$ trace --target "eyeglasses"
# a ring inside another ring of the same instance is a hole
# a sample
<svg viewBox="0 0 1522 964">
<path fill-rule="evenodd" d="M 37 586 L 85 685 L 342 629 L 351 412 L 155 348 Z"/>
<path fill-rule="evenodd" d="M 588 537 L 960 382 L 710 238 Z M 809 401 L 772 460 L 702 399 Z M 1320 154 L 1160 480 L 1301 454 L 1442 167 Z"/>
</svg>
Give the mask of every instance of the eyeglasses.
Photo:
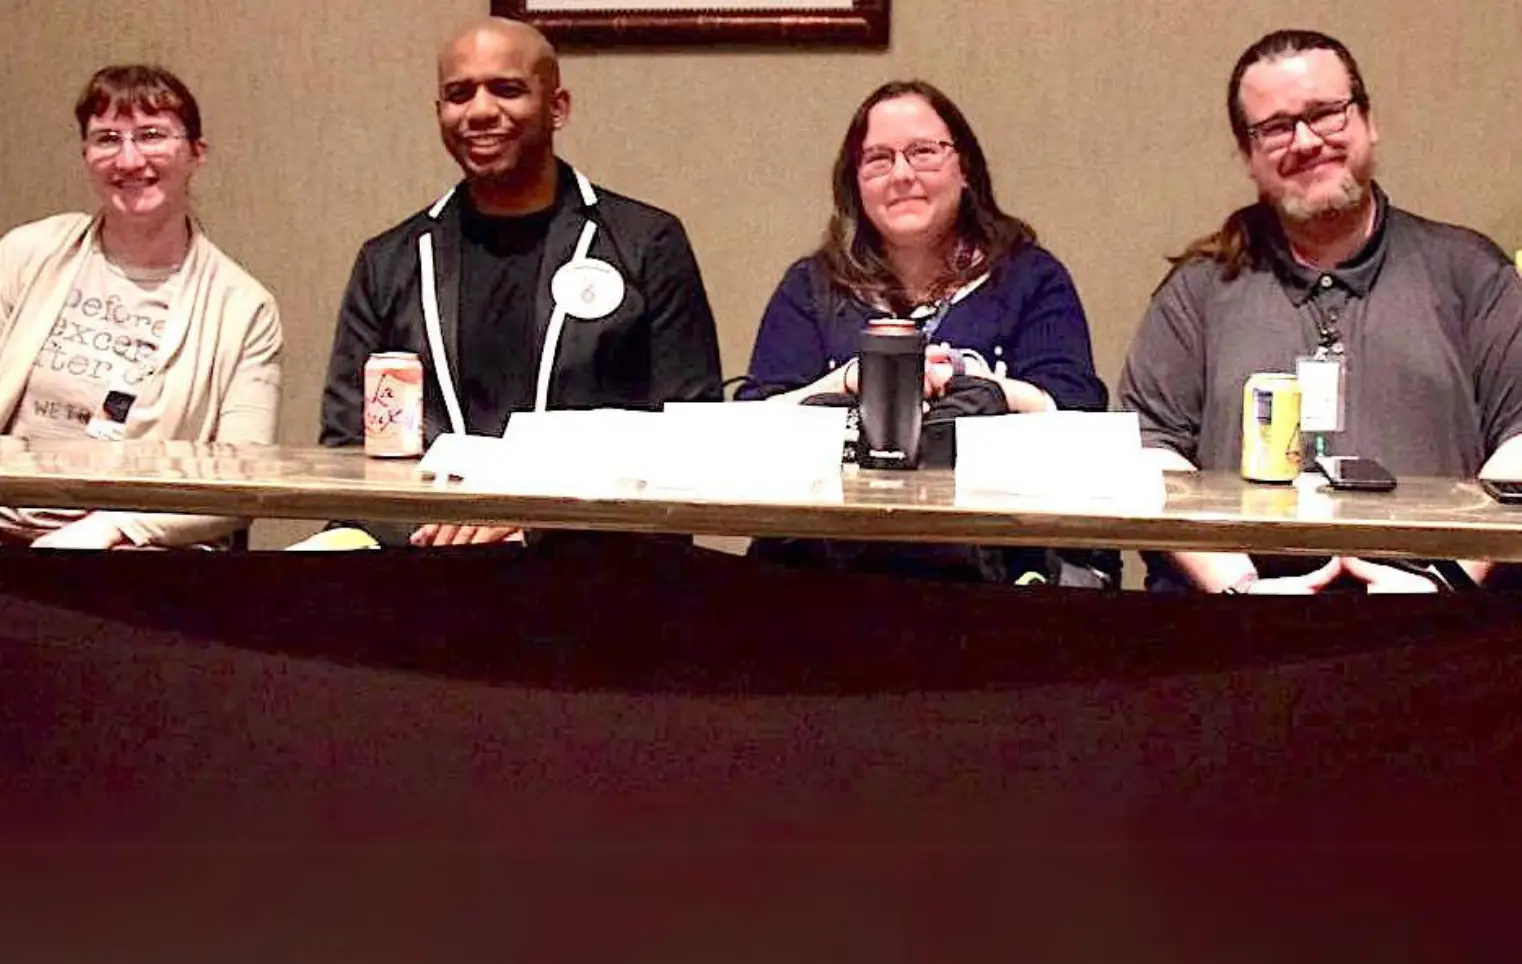
<svg viewBox="0 0 1522 964">
<path fill-rule="evenodd" d="M 892 172 L 898 155 L 902 154 L 912 169 L 921 172 L 932 172 L 940 169 L 955 150 L 955 145 L 951 142 L 935 140 L 920 140 L 911 142 L 900 149 L 883 146 L 867 148 L 862 151 L 859 163 L 859 171 L 862 177 L 877 178 L 885 176 Z"/>
<path fill-rule="evenodd" d="M 125 131 L 110 129 L 102 129 L 89 132 L 84 138 L 86 149 L 98 157 L 113 157 L 120 153 L 128 142 L 133 143 L 144 156 L 161 156 L 172 152 L 178 140 L 188 139 L 188 134 L 158 127 L 147 127 L 141 129 Z"/>
<path fill-rule="evenodd" d="M 1359 103 L 1358 98 L 1351 98 L 1334 103 L 1321 104 L 1299 114 L 1284 116 L 1275 116 L 1248 127 L 1248 134 L 1263 150 L 1272 151 L 1283 149 L 1293 142 L 1299 126 L 1302 122 L 1316 135 L 1323 138 L 1342 131 L 1348 124 L 1350 108 Z"/>
</svg>

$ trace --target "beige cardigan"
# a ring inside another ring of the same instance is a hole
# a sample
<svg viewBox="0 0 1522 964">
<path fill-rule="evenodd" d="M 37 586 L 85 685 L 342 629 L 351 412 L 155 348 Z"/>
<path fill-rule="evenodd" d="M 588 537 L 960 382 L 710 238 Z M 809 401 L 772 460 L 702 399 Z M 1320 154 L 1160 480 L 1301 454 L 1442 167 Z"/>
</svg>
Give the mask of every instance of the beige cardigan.
<svg viewBox="0 0 1522 964">
<path fill-rule="evenodd" d="M 145 381 L 125 425 L 126 438 L 269 444 L 276 438 L 283 340 L 278 308 L 269 292 L 207 238 L 194 221 L 183 286 L 170 311 L 157 372 Z M 87 257 L 100 218 L 72 212 L 19 226 L 0 239 L 0 426 L 9 424 L 34 364 Z M 247 524 L 247 520 L 226 517 L 153 513 L 101 512 L 137 545 L 180 546 L 213 541 Z"/>
</svg>

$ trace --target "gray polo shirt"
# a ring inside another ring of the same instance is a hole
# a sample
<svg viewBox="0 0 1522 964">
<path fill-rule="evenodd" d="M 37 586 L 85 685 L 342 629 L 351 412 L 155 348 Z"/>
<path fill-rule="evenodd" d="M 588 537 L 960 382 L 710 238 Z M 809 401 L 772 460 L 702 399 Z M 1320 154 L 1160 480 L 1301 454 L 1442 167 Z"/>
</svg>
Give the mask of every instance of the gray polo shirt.
<svg viewBox="0 0 1522 964">
<path fill-rule="evenodd" d="M 1332 453 L 1375 457 L 1397 474 L 1472 477 L 1501 443 L 1522 430 L 1522 280 L 1504 253 L 1481 234 L 1459 227 L 1430 221 L 1393 207 L 1376 187 L 1379 210 L 1374 234 L 1354 259 L 1323 273 L 1294 262 L 1272 210 L 1261 204 L 1245 210 L 1250 236 L 1258 240 L 1248 266 L 1233 280 L 1222 279 L 1222 264 L 1202 258 L 1179 265 L 1156 291 L 1131 348 L 1117 393 L 1121 408 L 1139 414 L 1144 445 L 1172 449 L 1203 469 L 1237 470 L 1240 466 L 1242 394 L 1247 376 L 1260 371 L 1294 372 L 1296 357 L 1309 354 L 1331 334 L 1341 338 L 1346 366 L 1345 431 L 1329 436 Z"/>
</svg>

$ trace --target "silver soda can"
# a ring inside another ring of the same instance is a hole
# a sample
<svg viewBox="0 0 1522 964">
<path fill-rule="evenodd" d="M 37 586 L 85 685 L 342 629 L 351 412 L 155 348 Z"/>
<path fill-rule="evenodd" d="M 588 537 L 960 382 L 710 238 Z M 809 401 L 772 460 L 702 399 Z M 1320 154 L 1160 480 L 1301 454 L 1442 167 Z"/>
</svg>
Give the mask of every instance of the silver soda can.
<svg viewBox="0 0 1522 964">
<path fill-rule="evenodd" d="M 364 447 L 366 456 L 388 458 L 420 457 L 424 446 L 423 417 L 423 370 L 418 355 L 410 352 L 385 352 L 371 355 L 364 368 Z"/>
</svg>

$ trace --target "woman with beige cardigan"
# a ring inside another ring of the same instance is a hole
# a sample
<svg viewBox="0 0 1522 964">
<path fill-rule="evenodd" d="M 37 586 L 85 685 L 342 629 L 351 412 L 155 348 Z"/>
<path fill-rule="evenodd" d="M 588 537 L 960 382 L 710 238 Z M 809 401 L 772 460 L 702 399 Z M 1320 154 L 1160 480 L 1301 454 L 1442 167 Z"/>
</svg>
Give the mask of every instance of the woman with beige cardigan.
<svg viewBox="0 0 1522 964">
<path fill-rule="evenodd" d="M 101 205 L 96 214 L 62 214 L 24 225 L 0 238 L 0 424 L 5 435 L 27 439 L 147 439 L 266 443 L 274 441 L 280 389 L 282 335 L 277 306 L 268 291 L 212 243 L 189 213 L 189 182 L 207 155 L 197 102 L 179 78 L 159 67 L 131 65 L 106 67 L 93 76 L 75 106 L 85 166 Z M 60 548 L 211 545 L 225 539 L 248 520 L 225 517 L 49 509 L 0 508 L 0 544 Z"/>
</svg>

